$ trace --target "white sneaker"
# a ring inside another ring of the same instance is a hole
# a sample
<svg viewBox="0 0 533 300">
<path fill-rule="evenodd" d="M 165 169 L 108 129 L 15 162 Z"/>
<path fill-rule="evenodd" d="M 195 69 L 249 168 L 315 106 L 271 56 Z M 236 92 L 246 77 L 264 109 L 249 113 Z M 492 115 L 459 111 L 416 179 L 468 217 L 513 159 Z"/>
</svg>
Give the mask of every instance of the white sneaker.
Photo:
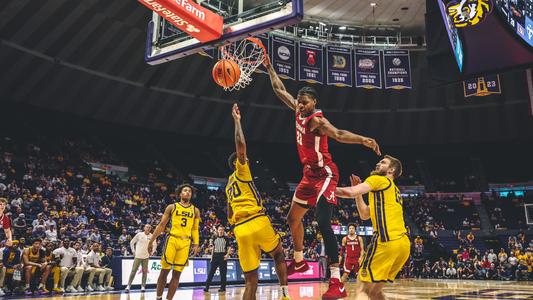
<svg viewBox="0 0 533 300">
<path fill-rule="evenodd" d="M 67 287 L 66 290 L 67 293 L 76 293 L 77 291 L 74 287 L 70 285 L 70 286 Z"/>
<path fill-rule="evenodd" d="M 96 290 L 99 291 L 105 291 L 104 287 L 101 285 L 99 285 Z"/>
<path fill-rule="evenodd" d="M 125 292 L 128 293 L 130 292 L 130 286 L 128 286 L 125 288 Z"/>
<path fill-rule="evenodd" d="M 145 286 L 141 287 L 141 292 L 144 293 L 145 291 L 145 287 L 143 287 Z"/>
<path fill-rule="evenodd" d="M 86 290 L 89 292 L 93 292 L 94 290 L 91 285 L 88 285 Z"/>
<path fill-rule="evenodd" d="M 104 288 L 108 291 L 114 290 L 114 288 L 110 286 L 108 286 Z"/>
<path fill-rule="evenodd" d="M 60 288 L 61 292 L 61 293 L 65 293 L 65 289 L 64 288 Z"/>
<path fill-rule="evenodd" d="M 5 296 L 5 293 L 1 287 L 0 289 L 0 297 L 3 296 Z"/>
<path fill-rule="evenodd" d="M 82 285 L 78 286 L 77 291 L 78 292 L 85 292 L 85 290 L 80 286 Z"/>
</svg>

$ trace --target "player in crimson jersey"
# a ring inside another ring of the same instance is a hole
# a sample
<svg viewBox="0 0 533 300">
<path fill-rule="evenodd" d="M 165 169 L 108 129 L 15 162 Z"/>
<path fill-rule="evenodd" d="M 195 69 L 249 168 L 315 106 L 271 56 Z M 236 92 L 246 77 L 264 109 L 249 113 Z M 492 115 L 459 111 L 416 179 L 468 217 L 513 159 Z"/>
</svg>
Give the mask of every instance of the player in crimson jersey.
<svg viewBox="0 0 533 300">
<path fill-rule="evenodd" d="M 7 205 L 7 199 L 3 198 L 0 198 L 0 225 L 4 231 L 4 232 L 6 236 L 6 246 L 9 246 L 8 247 L 12 245 L 12 239 L 11 222 L 10 217 L 5 214 L 5 210 Z"/>
<path fill-rule="evenodd" d="M 347 236 L 343 237 L 342 242 L 341 250 L 341 254 L 338 261 L 342 261 L 343 254 L 345 254 L 343 267 L 344 271 L 341 280 L 344 284 L 349 277 L 352 272 L 357 276 L 359 268 L 359 263 L 363 255 L 363 240 L 360 236 L 356 235 L 356 228 L 353 224 L 349 226 L 349 231 Z"/>
<path fill-rule="evenodd" d="M 325 243 L 326 253 L 329 259 L 329 265 L 331 272 L 328 291 L 323 295 L 323 299 L 333 299 L 346 297 L 346 292 L 340 278 L 338 255 L 339 251 L 337 241 L 331 226 L 331 220 L 333 208 L 337 203 L 335 192 L 339 177 L 337 168 L 328 150 L 328 137 L 347 144 L 362 144 L 380 154 L 379 146 L 374 139 L 358 135 L 345 130 L 335 128 L 323 115 L 322 111 L 316 108 L 318 96 L 315 90 L 310 87 L 304 87 L 299 91 L 296 99 L 288 92 L 273 68 L 268 57 L 266 57 L 264 64 L 268 71 L 275 94 L 290 108 L 295 111 L 296 123 L 296 134 L 297 146 L 300 160 L 303 165 L 303 176 L 295 192 L 287 219 L 291 230 L 294 247 L 294 258 L 287 269 L 289 275 L 297 272 L 301 273 L 309 269 L 307 262 L 303 259 L 303 251 L 304 229 L 301 220 L 310 207 L 316 207 L 315 216 Z"/>
</svg>

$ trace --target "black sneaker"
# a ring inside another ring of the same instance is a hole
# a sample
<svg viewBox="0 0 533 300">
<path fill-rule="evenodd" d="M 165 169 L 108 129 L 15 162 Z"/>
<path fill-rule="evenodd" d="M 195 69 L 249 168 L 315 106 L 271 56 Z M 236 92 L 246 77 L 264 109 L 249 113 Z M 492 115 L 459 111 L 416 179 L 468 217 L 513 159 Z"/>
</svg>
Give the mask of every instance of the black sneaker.
<svg viewBox="0 0 533 300">
<path fill-rule="evenodd" d="M 220 292 L 225 292 L 226 291 L 225 287 L 223 288 L 221 288 L 217 291 Z"/>
<path fill-rule="evenodd" d="M 209 290 L 207 287 L 203 289 L 204 292 L 208 292 Z"/>
</svg>

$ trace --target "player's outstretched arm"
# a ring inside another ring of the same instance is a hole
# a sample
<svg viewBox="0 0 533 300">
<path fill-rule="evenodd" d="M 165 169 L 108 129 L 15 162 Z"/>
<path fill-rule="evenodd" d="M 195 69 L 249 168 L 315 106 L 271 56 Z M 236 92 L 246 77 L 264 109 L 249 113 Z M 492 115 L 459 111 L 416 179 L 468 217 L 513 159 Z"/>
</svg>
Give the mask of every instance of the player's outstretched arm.
<svg viewBox="0 0 533 300">
<path fill-rule="evenodd" d="M 195 208 L 195 217 L 192 229 L 192 254 L 193 256 L 197 255 L 200 249 L 199 246 L 199 225 L 201 221 L 200 214 L 200 210 L 197 208 Z"/>
<path fill-rule="evenodd" d="M 232 115 L 234 120 L 235 126 L 235 144 L 236 148 L 237 158 L 241 164 L 245 164 L 247 160 L 246 149 L 246 144 L 241 124 L 241 116 L 239 108 L 237 104 L 234 104 L 232 110 Z"/>
<path fill-rule="evenodd" d="M 166 208 L 164 213 L 160 222 L 155 229 L 150 240 L 148 244 L 148 251 L 149 253 L 153 253 L 153 248 L 154 242 L 164 230 L 166 227 L 172 213 L 173 207 L 174 209 L 173 205 L 168 205 Z"/>
<path fill-rule="evenodd" d="M 372 138 L 362 136 L 351 132 L 346 130 L 339 129 L 332 125 L 326 118 L 322 117 L 315 117 L 311 119 L 310 126 L 311 131 L 318 130 L 322 134 L 334 139 L 340 143 L 351 144 L 361 144 L 373 150 L 377 155 L 381 155 L 380 149 L 378 143 Z"/>
<path fill-rule="evenodd" d="M 271 64 L 270 59 L 267 55 L 263 64 L 266 68 L 269 74 L 269 75 L 273 89 L 277 97 L 284 102 L 287 106 L 293 110 L 296 110 L 297 102 L 295 98 L 289 93 L 287 91 L 282 81 L 279 77 Z"/>
</svg>

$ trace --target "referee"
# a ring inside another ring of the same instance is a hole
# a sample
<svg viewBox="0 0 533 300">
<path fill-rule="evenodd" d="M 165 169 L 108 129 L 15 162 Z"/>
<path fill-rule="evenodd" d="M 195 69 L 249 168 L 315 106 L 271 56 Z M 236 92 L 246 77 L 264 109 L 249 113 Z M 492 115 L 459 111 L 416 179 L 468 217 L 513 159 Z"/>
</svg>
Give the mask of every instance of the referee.
<svg viewBox="0 0 533 300">
<path fill-rule="evenodd" d="M 222 224 L 217 227 L 217 234 L 211 239 L 212 251 L 212 255 L 210 271 L 208 277 L 204 291 L 208 292 L 210 286 L 214 275 L 217 269 L 220 268 L 221 288 L 220 286 L 219 292 L 224 292 L 226 286 L 227 260 L 230 254 L 230 243 L 229 239 L 225 234 L 225 228 Z"/>
</svg>

